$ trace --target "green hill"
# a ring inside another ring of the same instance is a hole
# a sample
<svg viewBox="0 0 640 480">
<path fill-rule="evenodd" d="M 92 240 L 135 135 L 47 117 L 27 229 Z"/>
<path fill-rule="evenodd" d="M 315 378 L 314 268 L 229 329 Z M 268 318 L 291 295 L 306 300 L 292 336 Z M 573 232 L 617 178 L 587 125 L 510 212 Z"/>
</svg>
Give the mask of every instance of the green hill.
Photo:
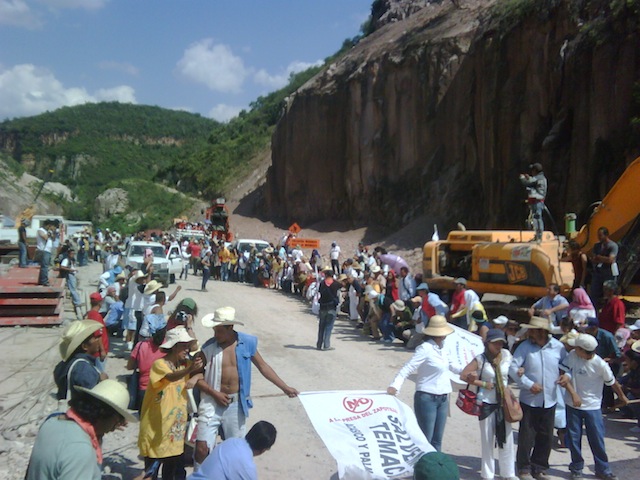
<svg viewBox="0 0 640 480">
<path fill-rule="evenodd" d="M 345 41 L 340 51 L 325 60 L 324 65 L 291 75 L 287 86 L 255 100 L 235 118 L 224 124 L 195 114 L 152 106 L 122 104 L 114 102 L 65 107 L 35 116 L 8 120 L 0 123 L 0 152 L 14 159 L 16 167 L 47 181 L 55 181 L 67 185 L 75 195 L 77 201 L 64 204 L 65 216 L 80 220 L 94 220 L 94 199 L 107 188 L 122 187 L 135 196 L 143 191 L 157 199 L 157 190 L 151 188 L 153 183 L 171 187 L 184 194 L 208 199 L 223 195 L 249 172 L 252 158 L 269 147 L 272 133 L 283 109 L 285 99 L 332 61 L 349 49 L 360 39 L 359 35 Z M 113 219 L 114 224 L 128 224 L 131 231 L 140 226 L 156 228 L 166 227 L 172 219 L 187 210 L 185 197 L 167 193 L 163 198 L 162 214 L 133 225 L 130 218 L 142 218 L 147 214 L 141 205 L 131 204 L 132 211 Z"/>
</svg>

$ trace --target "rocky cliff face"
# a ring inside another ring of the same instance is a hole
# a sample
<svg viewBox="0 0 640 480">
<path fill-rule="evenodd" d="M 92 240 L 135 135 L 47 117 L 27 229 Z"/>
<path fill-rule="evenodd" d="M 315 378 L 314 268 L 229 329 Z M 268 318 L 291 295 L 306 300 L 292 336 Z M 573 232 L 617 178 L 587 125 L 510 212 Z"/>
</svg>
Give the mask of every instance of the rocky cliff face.
<svg viewBox="0 0 640 480">
<path fill-rule="evenodd" d="M 524 192 L 516 177 L 533 161 L 542 163 L 549 180 L 548 206 L 558 221 L 566 211 L 581 211 L 593 201 L 602 197 L 624 168 L 639 153 L 640 137 L 631 120 L 640 110 L 632 95 L 640 78 L 640 41 L 637 2 L 582 0 L 460 1 L 461 9 L 452 2 L 432 2 L 411 15 L 380 28 L 291 96 L 272 139 L 272 162 L 265 191 L 266 207 L 271 214 L 304 223 L 329 218 L 381 223 L 397 227 L 426 212 L 448 228 L 460 220 L 470 228 L 520 228 L 525 214 Z"/>
</svg>

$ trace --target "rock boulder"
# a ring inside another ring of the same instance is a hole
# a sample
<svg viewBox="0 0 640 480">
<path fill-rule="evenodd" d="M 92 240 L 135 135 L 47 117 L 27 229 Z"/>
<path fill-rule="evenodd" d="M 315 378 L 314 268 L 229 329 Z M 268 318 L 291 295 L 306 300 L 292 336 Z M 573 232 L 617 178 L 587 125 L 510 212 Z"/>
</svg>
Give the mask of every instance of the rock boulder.
<svg viewBox="0 0 640 480">
<path fill-rule="evenodd" d="M 105 191 L 96 197 L 94 206 L 95 218 L 98 223 L 103 222 L 113 215 L 125 213 L 129 206 L 128 194 L 126 190 L 119 188 L 112 188 Z"/>
</svg>

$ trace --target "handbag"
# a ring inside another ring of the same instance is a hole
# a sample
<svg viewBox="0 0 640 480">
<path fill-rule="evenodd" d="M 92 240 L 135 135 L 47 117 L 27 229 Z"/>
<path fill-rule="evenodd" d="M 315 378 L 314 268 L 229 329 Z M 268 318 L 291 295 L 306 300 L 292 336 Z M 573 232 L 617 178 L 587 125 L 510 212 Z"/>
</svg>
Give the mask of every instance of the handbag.
<svg viewBox="0 0 640 480">
<path fill-rule="evenodd" d="M 505 421 L 512 423 L 520 421 L 523 417 L 523 412 L 520 404 L 518 400 L 512 390 L 507 386 L 505 386 L 504 393 L 502 401 Z"/>
<path fill-rule="evenodd" d="M 469 384 L 467 384 L 467 388 L 463 389 L 458 392 L 458 397 L 456 401 L 456 404 L 463 412 L 473 416 L 480 416 L 481 410 L 481 406 L 477 400 L 477 393 L 469 390 Z M 479 378 L 481 378 L 485 363 L 485 358 L 483 354 L 483 359 L 482 366 L 480 372 Z"/>
<path fill-rule="evenodd" d="M 474 416 L 480 416 L 480 406 L 477 402 L 477 394 L 467 388 L 466 389 L 459 390 L 458 395 L 456 402 L 456 405 L 465 413 Z M 470 385 L 467 383 L 467 387 Z"/>
</svg>

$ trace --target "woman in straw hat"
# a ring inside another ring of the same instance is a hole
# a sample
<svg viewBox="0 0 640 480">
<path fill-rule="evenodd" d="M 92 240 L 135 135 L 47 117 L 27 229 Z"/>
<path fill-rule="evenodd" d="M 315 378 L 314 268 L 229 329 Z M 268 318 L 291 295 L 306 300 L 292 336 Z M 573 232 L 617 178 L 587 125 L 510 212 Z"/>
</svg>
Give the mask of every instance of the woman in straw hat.
<svg viewBox="0 0 640 480">
<path fill-rule="evenodd" d="M 461 369 L 451 362 L 444 347 L 445 338 L 454 331 L 452 327 L 448 325 L 446 318 L 440 315 L 434 315 L 430 320 L 429 325 L 422 331 L 426 341 L 417 347 L 413 357 L 404 365 L 387 390 L 389 394 L 396 395 L 406 378 L 417 371 L 416 388 L 414 399 L 414 410 L 420 427 L 428 440 L 437 451 L 441 451 L 443 434 L 448 413 L 448 398 L 452 390 L 449 371 L 459 374 Z"/>
<path fill-rule="evenodd" d="M 115 380 L 105 380 L 91 389 L 78 386 L 78 394 L 71 399 L 68 410 L 65 414 L 56 413 L 47 418 L 39 430 L 30 458 L 25 480 L 101 480 L 101 465 L 103 460 L 101 444 L 104 435 L 129 422 L 138 420 L 127 411 L 129 397 L 126 387 Z"/>
<path fill-rule="evenodd" d="M 508 373 L 512 358 L 511 353 L 506 349 L 507 341 L 503 331 L 496 329 L 490 329 L 487 333 L 484 340 L 485 349 L 483 353 L 477 356 L 465 367 L 460 376 L 462 380 L 478 387 L 478 400 L 481 404 L 481 411 L 479 420 L 482 455 L 481 468 L 481 478 L 486 479 L 494 479 L 495 475 L 494 444 L 498 444 L 498 457 L 501 479 L 515 479 L 515 454 L 513 433 L 511 424 L 505 421 L 502 400 L 508 381 Z"/>
<path fill-rule="evenodd" d="M 186 478 L 185 468 L 182 458 L 184 450 L 184 439 L 188 421 L 186 384 L 189 376 L 202 371 L 203 363 L 199 356 L 192 362 L 187 359 L 193 340 L 184 327 L 176 327 L 166 333 L 164 343 L 159 347 L 167 353 L 164 357 L 155 361 L 151 369 L 147 388 L 142 405 L 140 429 L 138 445 L 145 462 L 145 470 L 153 470 L 152 478 L 157 478 L 158 470 L 162 464 L 162 480 L 182 479 Z"/>
<path fill-rule="evenodd" d="M 74 398 L 76 394 L 76 387 L 80 386 L 88 388 L 92 388 L 102 380 L 106 379 L 107 375 L 98 371 L 96 364 L 96 357 L 101 348 L 102 324 L 92 320 L 73 321 L 65 330 L 60 340 L 59 349 L 62 360 L 54 369 L 54 379 L 58 388 L 57 398 L 60 400 Z"/>
</svg>

